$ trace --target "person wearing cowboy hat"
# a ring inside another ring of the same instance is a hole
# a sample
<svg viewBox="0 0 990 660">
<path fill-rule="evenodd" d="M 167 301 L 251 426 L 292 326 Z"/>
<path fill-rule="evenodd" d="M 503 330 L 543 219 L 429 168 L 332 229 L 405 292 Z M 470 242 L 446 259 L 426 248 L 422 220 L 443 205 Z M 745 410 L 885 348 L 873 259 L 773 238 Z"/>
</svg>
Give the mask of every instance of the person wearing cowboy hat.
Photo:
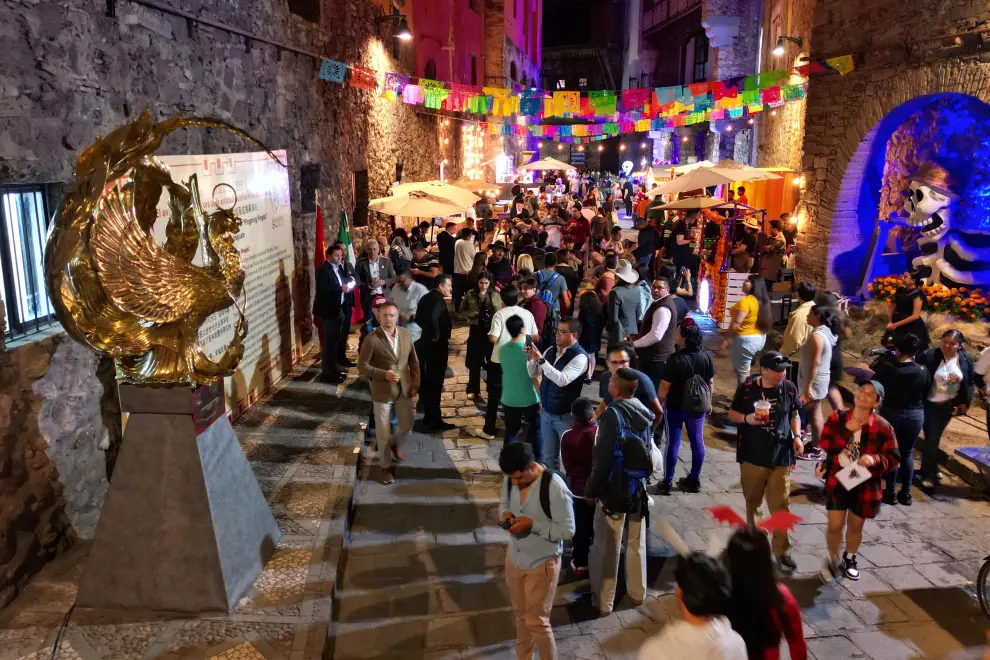
<svg viewBox="0 0 990 660">
<path fill-rule="evenodd" d="M 644 313 L 641 296 L 639 290 L 635 285 L 639 278 L 631 263 L 625 259 L 620 259 L 615 270 L 616 283 L 613 289 L 608 293 L 608 311 L 606 328 L 609 332 L 610 342 L 614 343 L 624 341 L 637 331 L 639 321 Z"/>
<path fill-rule="evenodd" d="M 487 270 L 492 273 L 494 280 L 492 285 L 499 289 L 509 284 L 513 275 L 513 269 L 511 264 L 506 255 L 507 249 L 506 244 L 499 239 L 488 246 L 491 253 L 491 257 L 488 262 Z"/>
<path fill-rule="evenodd" d="M 736 244 L 732 251 L 733 265 L 733 269 L 737 272 L 750 273 L 754 265 L 758 242 L 758 234 L 760 230 L 760 225 L 758 220 L 754 216 L 744 218 L 743 227 L 744 231 L 743 235 Z"/>
</svg>

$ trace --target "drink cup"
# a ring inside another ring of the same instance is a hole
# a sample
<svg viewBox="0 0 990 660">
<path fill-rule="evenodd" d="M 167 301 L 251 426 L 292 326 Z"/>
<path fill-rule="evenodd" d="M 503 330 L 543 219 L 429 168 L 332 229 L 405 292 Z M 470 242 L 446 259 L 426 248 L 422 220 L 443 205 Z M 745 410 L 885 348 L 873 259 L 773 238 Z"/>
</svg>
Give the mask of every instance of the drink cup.
<svg viewBox="0 0 990 660">
<path fill-rule="evenodd" d="M 755 403 L 755 419 L 761 424 L 765 424 L 769 421 L 771 404 L 765 400 L 760 400 Z"/>
</svg>

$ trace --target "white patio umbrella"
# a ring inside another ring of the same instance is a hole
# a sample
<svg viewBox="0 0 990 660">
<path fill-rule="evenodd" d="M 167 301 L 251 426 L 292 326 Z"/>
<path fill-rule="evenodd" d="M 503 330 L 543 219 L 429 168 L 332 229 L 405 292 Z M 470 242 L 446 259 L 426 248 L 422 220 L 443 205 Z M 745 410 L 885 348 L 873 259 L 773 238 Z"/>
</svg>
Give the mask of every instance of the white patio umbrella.
<svg viewBox="0 0 990 660">
<path fill-rule="evenodd" d="M 651 198 L 661 194 L 686 192 L 734 182 L 740 180 L 713 168 L 698 168 L 683 175 L 666 182 L 662 183 L 648 191 L 646 195 Z"/>
<path fill-rule="evenodd" d="M 711 208 L 723 204 L 723 201 L 716 198 L 705 196 L 696 196 L 682 199 L 659 206 L 658 208 L 663 210 L 672 209 L 702 209 Z"/>
<path fill-rule="evenodd" d="M 574 169 L 571 165 L 550 157 L 548 157 L 519 167 L 518 170 L 537 170 L 541 171 L 554 170 L 569 170 Z"/>
<path fill-rule="evenodd" d="M 395 196 L 403 195 L 413 191 L 423 192 L 434 197 L 451 201 L 461 207 L 459 212 L 463 212 L 465 208 L 472 205 L 482 198 L 469 190 L 441 181 L 433 180 L 421 182 L 393 184 L 391 193 Z"/>
<path fill-rule="evenodd" d="M 675 175 L 685 174 L 694 170 L 705 167 L 711 167 L 715 164 L 709 160 L 698 161 L 698 162 L 681 165 L 676 166 L 672 168 Z M 668 174 L 670 169 L 668 168 Z"/>
<path fill-rule="evenodd" d="M 732 160 L 726 159 L 710 166 L 710 168 L 728 176 L 734 176 L 736 181 L 746 181 L 769 180 L 780 179 L 781 177 L 774 173 L 747 165 Z"/>
<path fill-rule="evenodd" d="M 497 183 L 476 179 L 463 177 L 453 181 L 452 181 L 450 185 L 470 191 L 483 191 L 496 190 L 498 186 Z"/>
<path fill-rule="evenodd" d="M 371 200 L 368 206 L 369 210 L 396 216 L 430 218 L 462 214 L 465 208 L 453 201 L 435 196 L 421 191 L 414 190 L 404 194 Z"/>
</svg>

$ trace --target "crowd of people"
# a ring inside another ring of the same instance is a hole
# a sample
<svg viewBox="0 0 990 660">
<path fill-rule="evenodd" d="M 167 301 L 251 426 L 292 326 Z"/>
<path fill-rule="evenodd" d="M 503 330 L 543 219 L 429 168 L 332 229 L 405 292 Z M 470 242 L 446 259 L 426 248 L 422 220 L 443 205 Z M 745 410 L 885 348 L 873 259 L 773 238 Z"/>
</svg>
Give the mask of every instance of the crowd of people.
<svg viewBox="0 0 990 660">
<path fill-rule="evenodd" d="M 517 657 L 557 658 L 549 619 L 566 540 L 571 547 L 568 569 L 592 584 L 588 603 L 604 616 L 613 610 L 622 552 L 627 592 L 635 603 L 646 595 L 646 534 L 652 499 L 646 488 L 654 474 L 663 474 L 652 495 L 672 494 L 682 436 L 686 431 L 691 451 L 690 471 L 675 482 L 680 492 L 700 493 L 705 459 L 704 428 L 711 410 L 716 366 L 692 310 L 702 249 L 696 211 L 666 217 L 643 206 L 637 241 L 629 242 L 609 219 L 609 193 L 599 202 L 595 185 L 586 194 L 554 187 L 553 204 L 519 189 L 508 217 L 497 222 L 480 203 L 472 219 L 438 228 L 427 223 L 368 241 L 355 268 L 343 260 L 342 245 L 332 245 L 318 274 L 314 314 L 323 321 L 322 379 L 335 384 L 351 364 L 343 353 L 356 291 L 370 312 L 362 333 L 357 370 L 371 381 L 372 419 L 384 484 L 394 482 L 404 436 L 412 429 L 417 394 L 425 428 L 433 433 L 455 428 L 443 419 L 440 404 L 454 319 L 467 324 L 468 395 L 486 412 L 479 437 L 505 440 L 498 463 L 505 476 L 499 519 L 511 535 L 505 573 L 517 626 Z M 772 317 L 768 293 L 779 271 L 762 268 L 748 277 L 742 298 L 731 308 L 724 342 L 737 382 L 725 420 L 738 430 L 737 457 L 748 525 L 733 536 L 723 561 L 694 554 L 681 559 L 676 572 L 677 601 L 685 618 L 645 645 L 641 658 L 681 657 L 772 658 L 785 638 L 792 658 L 807 657 L 796 603 L 775 575 L 794 570 L 786 529 L 773 529 L 772 539 L 753 529 L 766 501 L 770 514 L 788 512 L 791 471 L 797 459 L 814 460 L 824 485 L 828 523 L 825 568 L 834 576 L 859 579 L 856 557 L 865 524 L 885 504 L 910 505 L 914 445 L 924 429 L 923 478 L 931 488 L 937 481 L 938 441 L 952 415 L 962 413 L 990 368 L 990 353 L 972 360 L 958 331 L 948 330 L 934 349 L 919 331 L 918 295 L 913 287 L 896 304 L 888 326 L 890 350 L 877 357 L 872 379 L 859 385 L 851 409 L 843 404 L 837 385 L 842 371 L 841 344 L 848 333 L 836 297 L 801 281 L 795 288 L 800 304 L 789 316 L 780 352 L 765 350 Z M 772 258 L 787 249 L 779 227 L 771 224 Z M 598 378 L 600 403 L 582 397 L 584 386 Z M 730 256 L 749 272 L 755 265 L 741 252 Z M 755 598 L 767 607 L 748 607 Z"/>
</svg>

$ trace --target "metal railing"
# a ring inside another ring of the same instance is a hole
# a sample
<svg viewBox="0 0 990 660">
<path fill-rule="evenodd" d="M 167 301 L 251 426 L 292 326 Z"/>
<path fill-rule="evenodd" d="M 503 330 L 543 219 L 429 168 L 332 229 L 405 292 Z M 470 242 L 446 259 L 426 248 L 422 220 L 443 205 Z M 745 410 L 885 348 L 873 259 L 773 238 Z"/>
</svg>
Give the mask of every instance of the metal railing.
<svg viewBox="0 0 990 660">
<path fill-rule="evenodd" d="M 653 6 L 644 10 L 642 28 L 644 32 L 656 30 L 681 16 L 701 7 L 701 0 L 654 0 Z"/>
</svg>

